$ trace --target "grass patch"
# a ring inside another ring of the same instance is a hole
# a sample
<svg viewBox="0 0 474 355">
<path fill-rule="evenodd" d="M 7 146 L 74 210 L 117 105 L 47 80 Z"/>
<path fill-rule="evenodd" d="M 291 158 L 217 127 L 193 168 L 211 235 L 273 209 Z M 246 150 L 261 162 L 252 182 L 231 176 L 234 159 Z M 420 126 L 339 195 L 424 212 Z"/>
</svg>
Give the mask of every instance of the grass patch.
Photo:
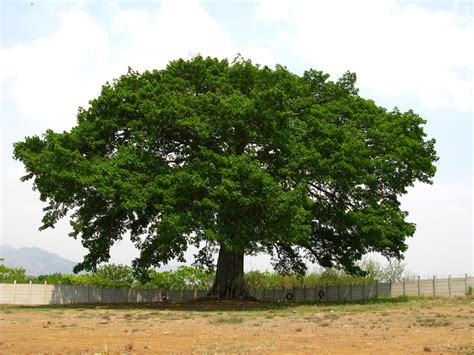
<svg viewBox="0 0 474 355">
<path fill-rule="evenodd" d="M 79 315 L 76 318 L 90 319 L 102 316 L 98 314 L 86 313 L 84 313 Z"/>
<path fill-rule="evenodd" d="M 175 304 L 168 308 L 158 305 L 145 304 L 141 305 L 75 305 L 30 306 L 8 305 L 0 305 L 0 312 L 7 314 L 19 312 L 47 312 L 49 317 L 57 318 L 68 316 L 69 311 L 75 310 L 82 313 L 73 315 L 78 318 L 95 318 L 108 320 L 110 316 L 123 322 L 130 322 L 151 320 L 155 318 L 166 320 L 204 318 L 209 317 L 213 319 L 217 317 L 225 319 L 235 316 L 248 318 L 250 315 L 270 319 L 277 317 L 303 317 L 318 313 L 331 313 L 337 311 L 338 316 L 359 314 L 363 312 L 380 312 L 379 315 L 385 318 L 390 318 L 390 311 L 403 309 L 415 314 L 421 310 L 438 307 L 465 307 L 472 308 L 474 302 L 469 298 L 435 298 L 402 296 L 393 298 L 385 297 L 379 297 L 366 300 L 342 303 L 317 302 L 313 303 L 284 303 L 258 302 L 250 303 L 252 307 L 239 308 L 233 307 L 233 302 L 226 307 L 225 302 L 219 303 L 208 302 Z M 470 315 L 459 314 L 459 315 L 450 314 L 449 319 L 469 317 Z M 335 316 L 329 316 L 328 320 L 334 320 Z M 442 315 L 435 318 L 444 319 Z M 110 313 L 104 317 L 105 312 Z"/>
<path fill-rule="evenodd" d="M 448 326 L 452 324 L 453 323 L 445 318 L 440 319 L 435 317 L 434 317 L 432 318 L 425 318 L 417 319 L 416 321 L 418 325 L 426 327 L 441 327 Z"/>
<path fill-rule="evenodd" d="M 213 320 L 212 320 L 208 323 L 219 325 L 227 325 L 238 324 L 242 324 L 244 320 L 242 317 L 230 317 L 228 318 L 220 318 Z"/>
<path fill-rule="evenodd" d="M 333 313 L 329 313 L 324 315 L 324 318 L 330 320 L 336 320 L 340 318 L 341 317 L 337 314 Z"/>
<path fill-rule="evenodd" d="M 474 354 L 474 345 L 459 345 L 457 348 L 458 351 L 465 354 Z"/>
</svg>

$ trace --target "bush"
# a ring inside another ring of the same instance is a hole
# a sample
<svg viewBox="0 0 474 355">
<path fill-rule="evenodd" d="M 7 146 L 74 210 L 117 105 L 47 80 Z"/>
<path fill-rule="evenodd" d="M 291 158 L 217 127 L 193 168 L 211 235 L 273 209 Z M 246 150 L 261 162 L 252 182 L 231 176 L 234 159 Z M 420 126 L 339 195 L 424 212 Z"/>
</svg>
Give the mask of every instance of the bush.
<svg viewBox="0 0 474 355">
<path fill-rule="evenodd" d="M 342 285 L 381 282 L 397 282 L 405 278 L 410 278 L 410 275 L 406 273 L 404 264 L 399 260 L 395 259 L 389 260 L 388 264 L 384 267 L 377 261 L 370 259 L 363 259 L 358 265 L 366 276 L 358 276 L 350 275 L 341 270 L 331 268 L 321 269 L 316 272 L 310 273 L 304 276 L 300 276 L 295 274 L 289 275 L 280 275 L 274 272 L 270 272 L 250 271 L 245 274 L 245 279 L 249 288 L 254 289 L 292 288 L 311 287 L 325 285 L 338 284 Z"/>
<path fill-rule="evenodd" d="M 0 282 L 5 283 L 12 283 L 16 280 L 19 283 L 27 282 L 26 281 L 25 269 L 21 268 L 9 268 L 2 264 L 0 264 Z"/>
<path fill-rule="evenodd" d="M 340 270 L 332 269 L 325 269 L 324 271 L 319 273 L 315 272 L 302 276 L 294 274 L 288 275 L 282 275 L 272 272 L 267 272 L 253 271 L 245 273 L 245 278 L 247 285 L 250 289 L 268 289 L 291 288 L 314 287 L 318 285 L 335 284 L 355 284 L 365 282 L 370 282 L 369 278 L 348 275 Z"/>
<path fill-rule="evenodd" d="M 99 268 L 94 275 L 97 278 L 95 282 L 98 282 L 102 285 L 112 287 L 132 287 L 136 282 L 133 275 L 131 267 L 123 265 L 111 264 L 107 264 Z"/>
<path fill-rule="evenodd" d="M 149 270 L 149 275 L 150 281 L 144 285 L 147 287 L 153 287 L 171 290 L 171 289 L 176 290 L 195 289 L 204 290 L 209 289 L 213 281 L 214 275 L 203 270 L 204 269 L 186 266 L 181 266 L 175 271 L 158 272 L 154 270 Z"/>
<path fill-rule="evenodd" d="M 57 273 L 48 275 L 42 275 L 32 281 L 38 283 L 73 285 L 82 285 L 108 287 L 140 287 L 157 288 L 178 290 L 193 289 L 205 290 L 210 288 L 215 275 L 197 267 L 181 266 L 175 271 L 159 272 L 153 269 L 149 270 L 149 281 L 145 283 L 140 282 L 133 275 L 131 267 L 123 265 L 107 264 L 98 268 L 97 272 L 74 275 Z M 370 259 L 366 259 L 359 263 L 359 267 L 365 272 L 365 276 L 354 276 L 337 269 L 331 268 L 321 269 L 303 276 L 295 274 L 283 275 L 273 272 L 250 271 L 245 274 L 245 279 L 249 289 L 271 289 L 311 287 L 334 284 L 355 284 L 381 282 L 398 281 L 406 277 L 405 265 L 398 260 L 391 260 L 386 267 L 382 267 L 378 262 Z M 19 282 L 27 282 L 24 269 L 10 269 L 0 264 L 0 282 L 11 282 L 15 279 Z"/>
</svg>

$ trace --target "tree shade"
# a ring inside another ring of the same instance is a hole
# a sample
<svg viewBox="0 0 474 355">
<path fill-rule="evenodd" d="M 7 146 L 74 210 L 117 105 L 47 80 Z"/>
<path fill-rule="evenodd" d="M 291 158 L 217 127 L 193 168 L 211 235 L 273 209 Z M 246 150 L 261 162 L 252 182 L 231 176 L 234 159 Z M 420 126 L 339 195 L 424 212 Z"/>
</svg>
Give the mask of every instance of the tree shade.
<svg viewBox="0 0 474 355">
<path fill-rule="evenodd" d="M 87 109 L 79 108 L 77 125 L 67 132 L 58 133 L 48 130 L 42 137 L 34 136 L 14 144 L 14 157 L 24 163 L 27 173 L 22 180 L 33 179 L 34 187 L 46 204 L 41 229 L 53 227 L 58 220 L 70 213 L 71 237 L 80 239 L 89 252 L 74 270 L 95 270 L 99 264 L 109 259 L 110 247 L 128 233 L 141 254 L 133 263 L 135 274 L 148 275 L 147 270 L 176 258 L 181 262 L 189 245 L 197 245 L 196 265 L 213 266 L 212 256 L 219 251 L 215 283 L 210 294 L 235 298 L 245 292 L 242 283 L 244 255 L 266 252 L 273 256 L 274 268 L 280 272 L 305 272 L 304 257 L 325 267 L 341 267 L 352 274 L 360 271 L 355 264 L 367 252 L 378 252 L 387 257 L 400 258 L 407 247 L 404 241 L 415 233 L 415 225 L 406 221 L 407 213 L 401 210 L 399 199 L 415 181 L 430 183 L 435 171 L 434 163 L 437 159 L 433 139 L 427 139 L 423 129 L 424 120 L 413 112 L 389 111 L 358 95 L 355 74 L 348 72 L 335 82 L 329 80 L 329 75 L 312 69 L 299 76 L 278 65 L 272 69 L 238 57 L 232 62 L 198 56 L 190 60 L 175 60 L 164 69 L 140 73 L 132 70 L 118 79 L 104 85 L 100 94 Z"/>
</svg>

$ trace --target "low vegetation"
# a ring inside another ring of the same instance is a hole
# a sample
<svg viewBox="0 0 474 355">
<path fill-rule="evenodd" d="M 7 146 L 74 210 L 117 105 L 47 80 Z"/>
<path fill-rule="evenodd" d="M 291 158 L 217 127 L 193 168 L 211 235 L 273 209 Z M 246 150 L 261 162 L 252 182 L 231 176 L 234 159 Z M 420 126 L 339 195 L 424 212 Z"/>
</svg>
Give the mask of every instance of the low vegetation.
<svg viewBox="0 0 474 355">
<path fill-rule="evenodd" d="M 21 283 L 26 282 L 25 269 L 21 268 L 9 268 L 4 265 L 0 263 L 0 282 L 5 283 L 11 283 L 15 280 L 19 283 Z M 0 258 L 0 262 L 4 260 Z"/>
<path fill-rule="evenodd" d="M 177 270 L 160 272 L 153 269 L 149 269 L 148 280 L 144 283 L 134 276 L 131 267 L 124 265 L 106 264 L 98 268 L 96 272 L 77 274 L 65 274 L 57 273 L 35 277 L 26 277 L 24 269 L 12 269 L 0 264 L 0 283 L 11 283 L 15 280 L 19 283 L 26 282 L 71 285 L 84 285 L 104 287 L 155 288 L 182 290 L 190 289 L 205 290 L 209 289 L 215 276 L 210 272 L 200 268 L 187 266 L 179 266 Z M 360 263 L 361 269 L 365 272 L 365 276 L 354 276 L 333 268 L 320 269 L 302 276 L 295 274 L 282 275 L 275 272 L 250 271 L 245 274 L 245 281 L 250 289 L 264 289 L 302 287 L 313 287 L 317 285 L 336 284 L 358 284 L 362 283 L 397 281 L 411 276 L 406 273 L 404 264 L 397 260 L 389 262 L 385 267 L 373 260 L 367 259 Z"/>
</svg>

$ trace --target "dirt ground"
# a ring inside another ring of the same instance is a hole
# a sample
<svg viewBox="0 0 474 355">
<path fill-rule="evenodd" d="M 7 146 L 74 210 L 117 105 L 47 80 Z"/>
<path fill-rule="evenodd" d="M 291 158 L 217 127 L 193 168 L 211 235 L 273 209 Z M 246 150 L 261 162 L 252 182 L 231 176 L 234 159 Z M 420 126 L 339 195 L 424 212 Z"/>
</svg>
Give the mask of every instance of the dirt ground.
<svg viewBox="0 0 474 355">
<path fill-rule="evenodd" d="M 403 302 L 335 305 L 288 305 L 251 302 L 221 302 L 197 301 L 166 306 L 162 305 L 127 306 L 25 307 L 0 306 L 0 353 L 82 354 L 165 353 L 331 353 L 412 353 L 421 352 L 444 353 L 474 353 L 474 299 L 416 299 Z"/>
</svg>

